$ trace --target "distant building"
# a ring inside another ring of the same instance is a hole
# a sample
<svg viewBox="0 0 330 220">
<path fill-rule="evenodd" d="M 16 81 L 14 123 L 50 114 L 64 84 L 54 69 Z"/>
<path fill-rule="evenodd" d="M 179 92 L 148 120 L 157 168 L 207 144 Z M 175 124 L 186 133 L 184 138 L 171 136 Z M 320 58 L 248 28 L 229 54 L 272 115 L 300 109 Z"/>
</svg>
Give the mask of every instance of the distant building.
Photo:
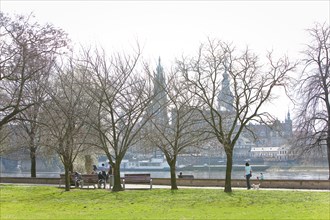
<svg viewBox="0 0 330 220">
<path fill-rule="evenodd" d="M 160 58 L 159 57 L 158 64 L 156 70 L 156 72 L 154 72 L 153 85 L 154 85 L 153 90 L 154 97 L 151 104 L 151 110 L 150 114 L 153 115 L 155 114 L 156 120 L 161 121 L 163 121 L 165 124 L 168 123 L 168 113 L 167 108 L 166 106 L 168 102 L 167 95 L 165 90 L 166 86 L 166 81 L 165 79 L 163 67 L 162 67 Z"/>
<path fill-rule="evenodd" d="M 256 158 L 262 158 L 266 161 L 287 161 L 291 159 L 292 159 L 291 155 L 289 152 L 289 146 L 285 145 L 281 145 L 283 146 L 275 147 L 255 147 L 251 148 L 251 157 Z"/>
<path fill-rule="evenodd" d="M 240 137 L 236 143 L 234 150 L 234 157 L 237 158 L 242 158 L 246 159 L 251 157 L 251 149 L 255 147 L 255 144 L 249 139 L 244 137 Z"/>
<path fill-rule="evenodd" d="M 290 116 L 290 112 L 288 112 L 284 122 L 276 120 L 271 124 L 252 124 L 247 125 L 248 129 L 244 129 L 236 143 L 234 150 L 234 158 L 238 159 L 245 158 L 243 159 L 254 158 L 262 158 L 266 160 L 284 160 L 288 158 L 288 140 L 293 136 L 292 127 L 292 121 Z M 164 88 L 166 88 L 166 83 L 163 68 L 159 59 L 155 74 L 153 80 L 154 89 L 153 87 L 154 98 L 149 109 L 149 115 L 153 115 L 154 119 L 160 122 L 168 123 L 176 117 L 176 113 L 170 110 L 165 106 L 168 101 L 167 96 Z M 230 88 L 230 76 L 227 72 L 227 68 L 225 65 L 225 70 L 223 74 L 223 78 L 221 82 L 221 87 L 218 94 L 217 101 L 217 109 L 223 113 L 222 123 L 227 123 L 229 130 L 231 125 L 231 117 L 235 114 L 234 110 L 234 95 Z M 206 149 L 191 149 L 191 153 L 204 155 L 206 152 L 211 150 L 211 146 L 207 146 Z M 226 155 L 220 150 L 218 150 L 218 155 Z M 197 110 L 195 114 L 199 114 Z M 224 126 L 224 130 L 228 127 Z M 196 150 L 200 150 L 199 154 Z M 212 152 L 208 152 L 209 156 Z"/>
<path fill-rule="evenodd" d="M 279 120 L 275 120 L 272 124 L 249 124 L 245 130 L 241 133 L 240 137 L 237 141 L 234 150 L 234 158 L 242 158 L 259 157 L 274 160 L 284 160 L 288 158 L 288 147 L 286 146 L 293 134 L 292 127 L 292 121 L 290 116 L 290 112 L 288 112 L 284 122 L 280 122 Z M 225 71 L 223 75 L 223 79 L 221 83 L 221 88 L 218 95 L 218 110 L 227 114 L 227 123 L 231 124 L 228 120 L 228 115 L 230 118 L 230 112 L 234 111 L 234 98 L 233 94 L 230 89 L 230 81 L 229 76 L 227 72 L 227 68 L 225 66 Z"/>
<path fill-rule="evenodd" d="M 255 144 L 259 147 L 273 147 L 280 146 L 287 143 L 289 138 L 291 138 L 293 134 L 292 127 L 292 121 L 290 117 L 290 113 L 288 111 L 287 117 L 286 117 L 284 122 L 280 122 L 279 120 L 275 120 L 273 124 L 249 124 L 248 126 L 253 132 L 255 136 Z"/>
<path fill-rule="evenodd" d="M 234 101 L 234 97 L 232 92 L 230 89 L 230 84 L 229 75 L 227 72 L 227 67 L 225 67 L 225 71 L 223 74 L 223 79 L 221 83 L 221 90 L 219 91 L 218 98 L 218 109 L 221 111 L 227 111 L 232 112 L 234 109 L 233 105 Z"/>
</svg>

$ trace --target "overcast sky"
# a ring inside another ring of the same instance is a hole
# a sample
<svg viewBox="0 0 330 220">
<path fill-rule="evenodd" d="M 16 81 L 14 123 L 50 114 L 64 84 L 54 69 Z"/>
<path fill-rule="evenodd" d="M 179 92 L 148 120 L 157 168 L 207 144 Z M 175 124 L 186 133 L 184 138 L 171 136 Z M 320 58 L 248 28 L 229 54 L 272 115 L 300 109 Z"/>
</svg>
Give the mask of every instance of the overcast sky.
<svg viewBox="0 0 330 220">
<path fill-rule="evenodd" d="M 267 50 L 273 50 L 279 55 L 286 54 L 293 59 L 299 58 L 299 51 L 304 50 L 304 44 L 310 42 L 305 29 L 312 27 L 315 22 L 330 22 L 330 1 L 326 0 L 322 1 L 219 1 L 95 1 L 59 1 L 0 0 L 0 10 L 6 13 L 27 14 L 33 12 L 38 22 L 43 23 L 47 22 L 65 30 L 74 43 L 85 45 L 100 45 L 110 52 L 128 50 L 135 46 L 136 40 L 142 45 L 144 57 L 155 65 L 159 56 L 161 57 L 165 70 L 173 61 L 177 57 L 184 55 L 191 55 L 196 52 L 200 43 L 205 41 L 208 37 L 220 39 L 232 43 L 238 47 L 243 49 L 247 46 L 259 55 L 264 56 Z M 289 108 L 294 107 L 286 100 L 281 100 L 281 109 L 274 112 L 279 119 L 283 120 Z"/>
</svg>

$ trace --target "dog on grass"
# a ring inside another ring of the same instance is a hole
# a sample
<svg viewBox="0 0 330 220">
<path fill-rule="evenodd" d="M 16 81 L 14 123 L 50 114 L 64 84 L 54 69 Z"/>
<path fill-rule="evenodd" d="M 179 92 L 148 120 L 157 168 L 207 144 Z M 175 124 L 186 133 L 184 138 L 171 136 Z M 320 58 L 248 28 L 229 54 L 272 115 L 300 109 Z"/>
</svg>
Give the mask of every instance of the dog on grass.
<svg viewBox="0 0 330 220">
<path fill-rule="evenodd" d="M 252 184 L 252 188 L 255 190 L 259 190 L 260 184 Z"/>
</svg>

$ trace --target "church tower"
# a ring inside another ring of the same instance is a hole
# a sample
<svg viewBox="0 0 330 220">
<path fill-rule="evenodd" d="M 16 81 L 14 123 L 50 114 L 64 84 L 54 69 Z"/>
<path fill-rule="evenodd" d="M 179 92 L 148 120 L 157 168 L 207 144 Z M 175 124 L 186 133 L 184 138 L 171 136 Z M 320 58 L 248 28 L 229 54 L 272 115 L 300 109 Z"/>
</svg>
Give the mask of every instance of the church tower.
<svg viewBox="0 0 330 220">
<path fill-rule="evenodd" d="M 284 133 L 285 137 L 292 137 L 293 132 L 292 129 L 292 121 L 290 117 L 290 113 L 288 110 L 287 116 L 285 120 L 284 127 Z"/>
<path fill-rule="evenodd" d="M 156 120 L 165 121 L 163 122 L 168 123 L 167 105 L 168 99 L 167 101 L 166 88 L 166 84 L 163 67 L 161 65 L 161 61 L 159 57 L 158 64 L 156 70 L 156 72 L 154 72 L 153 89 L 153 93 L 154 95 L 152 103 L 152 109 L 153 113 L 155 113 Z"/>
<path fill-rule="evenodd" d="M 223 74 L 223 79 L 221 85 L 221 89 L 218 95 L 218 109 L 221 111 L 227 111 L 231 112 L 234 111 L 233 102 L 234 104 L 234 98 L 233 94 L 230 89 L 230 84 L 229 75 L 227 72 L 227 68 L 225 64 L 225 71 Z"/>
</svg>

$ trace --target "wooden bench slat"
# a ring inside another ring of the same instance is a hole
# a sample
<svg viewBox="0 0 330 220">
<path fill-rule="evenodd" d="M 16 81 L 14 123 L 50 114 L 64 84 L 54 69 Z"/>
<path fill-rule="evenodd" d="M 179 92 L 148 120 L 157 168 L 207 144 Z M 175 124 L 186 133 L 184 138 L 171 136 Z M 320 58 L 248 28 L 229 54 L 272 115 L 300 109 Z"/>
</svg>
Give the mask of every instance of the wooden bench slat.
<svg viewBox="0 0 330 220">
<path fill-rule="evenodd" d="M 123 183 L 123 187 L 125 190 L 125 184 L 128 183 L 150 183 L 150 189 L 152 189 L 152 180 L 150 176 L 150 174 L 125 174 L 124 176 Z"/>
<path fill-rule="evenodd" d="M 194 179 L 194 175 L 178 175 L 178 178 L 181 179 Z"/>
</svg>

